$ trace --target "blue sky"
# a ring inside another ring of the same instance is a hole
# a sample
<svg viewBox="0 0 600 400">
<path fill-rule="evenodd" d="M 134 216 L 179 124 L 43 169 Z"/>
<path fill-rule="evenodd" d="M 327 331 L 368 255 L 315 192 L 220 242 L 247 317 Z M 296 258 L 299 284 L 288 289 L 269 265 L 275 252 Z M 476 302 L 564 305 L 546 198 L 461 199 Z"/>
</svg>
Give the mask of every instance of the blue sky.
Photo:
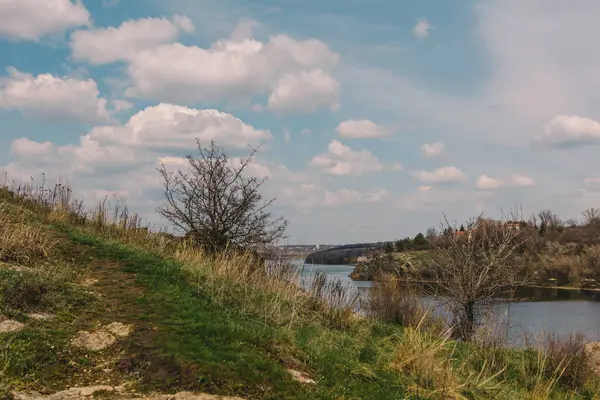
<svg viewBox="0 0 600 400">
<path fill-rule="evenodd" d="M 480 213 L 499 218 L 501 211 L 519 203 L 527 214 L 549 207 L 565 218 L 578 218 L 583 209 L 599 205 L 600 175 L 595 170 L 600 132 L 600 53 L 595 39 L 600 32 L 593 16 L 600 12 L 600 4 L 592 0 L 578 2 L 495 0 L 441 2 L 432 0 L 259 1 L 135 0 L 0 0 L 0 169 L 16 180 L 40 176 L 68 178 L 77 193 L 90 202 L 115 192 L 154 223 L 162 223 L 153 210 L 160 204 L 161 181 L 154 169 L 160 159 L 178 168 L 184 155 L 194 151 L 194 138 L 217 139 L 234 159 L 244 155 L 245 145 L 265 142 L 250 172 L 269 176 L 264 195 L 276 197 L 274 213 L 290 218 L 289 242 L 332 243 L 385 240 L 416 234 L 438 224 L 444 213 L 458 222 Z"/>
</svg>

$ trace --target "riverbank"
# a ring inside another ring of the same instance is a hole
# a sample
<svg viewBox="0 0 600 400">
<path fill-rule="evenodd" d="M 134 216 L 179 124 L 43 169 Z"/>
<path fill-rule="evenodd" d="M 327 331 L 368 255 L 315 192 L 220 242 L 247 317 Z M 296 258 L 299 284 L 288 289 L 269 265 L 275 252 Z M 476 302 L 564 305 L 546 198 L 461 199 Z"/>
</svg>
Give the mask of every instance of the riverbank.
<svg viewBox="0 0 600 400">
<path fill-rule="evenodd" d="M 186 391 L 259 399 L 375 399 L 464 397 L 478 399 L 546 398 L 535 394 L 542 388 L 556 398 L 584 398 L 596 388 L 596 381 L 574 385 L 554 374 L 550 354 L 452 342 L 446 336 L 355 315 L 352 301 L 333 284 L 308 293 L 300 289 L 290 275 L 252 268 L 246 255 L 221 255 L 213 257 L 145 231 L 122 228 L 130 226 L 98 215 L 76 216 L 70 210 L 19 199 L 0 189 L 0 260 L 10 266 L 0 269 L 0 325 L 6 328 L 0 335 L 0 399 L 16 392 L 36 391 L 47 395 L 77 386 L 96 386 L 94 397 L 138 396 Z M 324 300 L 328 293 L 337 293 Z"/>
</svg>

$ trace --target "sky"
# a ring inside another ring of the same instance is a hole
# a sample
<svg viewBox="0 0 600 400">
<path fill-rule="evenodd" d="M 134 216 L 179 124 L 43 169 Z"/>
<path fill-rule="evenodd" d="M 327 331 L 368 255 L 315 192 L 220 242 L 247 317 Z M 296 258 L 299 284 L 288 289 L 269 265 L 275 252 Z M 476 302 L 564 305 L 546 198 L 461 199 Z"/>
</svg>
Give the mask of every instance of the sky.
<svg viewBox="0 0 600 400">
<path fill-rule="evenodd" d="M 445 216 L 458 224 L 481 213 L 496 219 L 516 206 L 526 215 L 549 207 L 563 218 L 580 218 L 582 210 L 600 205 L 600 172 L 596 171 L 600 137 L 600 24 L 600 2 L 593 0 L 457 0 L 449 3 L 436 0 L 61 0 L 0 0 L 0 169 L 12 180 L 66 180 L 88 204 L 116 195 L 158 227 L 165 223 L 154 210 L 163 202 L 163 183 L 156 169 L 159 163 L 186 170 L 184 156 L 197 154 L 196 137 L 204 144 L 213 139 L 223 146 L 233 163 L 248 154 L 249 146 L 261 146 L 247 173 L 268 178 L 262 189 L 266 198 L 275 198 L 272 213 L 290 219 L 288 243 L 348 243 L 397 239 L 436 227 Z"/>
</svg>

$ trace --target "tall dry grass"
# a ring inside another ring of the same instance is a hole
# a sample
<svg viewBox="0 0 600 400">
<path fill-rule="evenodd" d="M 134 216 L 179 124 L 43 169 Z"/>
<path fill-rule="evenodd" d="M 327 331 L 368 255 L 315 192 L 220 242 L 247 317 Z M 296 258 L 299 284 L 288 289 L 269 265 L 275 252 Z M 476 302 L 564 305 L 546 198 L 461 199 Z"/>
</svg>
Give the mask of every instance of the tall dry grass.
<svg viewBox="0 0 600 400">
<path fill-rule="evenodd" d="M 379 320 L 395 324 L 411 327 L 418 327 L 431 333 L 442 334 L 447 328 L 446 323 L 440 318 L 434 317 L 432 308 L 424 306 L 422 300 L 418 296 L 415 286 L 406 283 L 399 280 L 394 276 L 390 274 L 378 274 L 375 278 L 369 297 L 364 301 L 368 315 Z"/>
<path fill-rule="evenodd" d="M 424 316 L 417 326 L 405 328 L 401 338 L 397 341 L 389 368 L 411 378 L 410 391 L 419 398 L 442 399 L 466 399 L 465 394 L 474 392 L 492 394 L 497 393 L 503 386 L 503 380 L 499 378 L 505 369 L 483 360 L 478 369 L 473 369 L 473 358 L 478 356 L 474 353 L 466 356 L 460 354 L 457 348 L 458 343 L 450 339 L 452 330 L 448 329 L 436 335 L 423 333 L 420 325 L 425 320 Z"/>
<path fill-rule="evenodd" d="M 39 225 L 32 224 L 27 218 L 27 215 L 13 205 L 5 201 L 0 200 L 0 262 L 30 266 L 36 264 L 42 260 L 48 258 L 50 250 L 57 242 Z"/>
<path fill-rule="evenodd" d="M 210 256 L 191 246 L 182 244 L 173 257 L 182 263 L 184 270 L 199 292 L 206 294 L 214 301 L 225 306 L 235 306 L 248 313 L 261 316 L 266 322 L 282 326 L 291 326 L 298 323 L 323 322 L 335 328 L 350 328 L 356 320 L 354 312 L 358 298 L 347 291 L 339 281 L 331 281 L 321 274 L 315 275 L 306 290 L 301 287 L 300 272 L 289 264 L 282 260 L 272 260 L 257 268 L 253 253 L 244 253 L 226 252 Z"/>
</svg>

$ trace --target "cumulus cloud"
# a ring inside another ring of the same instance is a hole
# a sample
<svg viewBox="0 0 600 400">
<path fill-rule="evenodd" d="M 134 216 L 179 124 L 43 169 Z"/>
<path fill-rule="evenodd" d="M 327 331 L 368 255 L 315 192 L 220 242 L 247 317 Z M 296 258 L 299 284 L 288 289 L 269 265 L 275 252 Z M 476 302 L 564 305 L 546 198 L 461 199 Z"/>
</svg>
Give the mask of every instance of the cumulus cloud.
<svg viewBox="0 0 600 400">
<path fill-rule="evenodd" d="M 96 65 L 111 63 L 117 61 L 124 61 L 131 60 L 142 50 L 155 47 L 163 44 L 173 42 L 181 32 L 189 33 L 194 31 L 194 25 L 188 17 L 176 15 L 170 19 L 164 18 L 147 18 L 125 21 L 119 27 L 95 28 L 97 29 L 75 31 L 71 36 L 72 57 L 78 61 L 85 61 L 91 64 Z"/>
<path fill-rule="evenodd" d="M 139 51 L 130 61 L 127 71 L 132 84 L 125 92 L 130 96 L 184 103 L 225 100 L 249 102 L 257 95 L 269 95 L 268 108 L 280 113 L 301 112 L 310 112 L 318 107 L 337 108 L 339 85 L 329 73 L 338 62 L 339 56 L 324 43 L 315 39 L 299 41 L 285 35 L 277 35 L 264 42 L 249 38 L 237 39 L 221 39 L 208 48 L 173 43 Z"/>
<path fill-rule="evenodd" d="M 301 71 L 298 73 L 286 73 L 281 75 L 268 99 L 268 107 L 270 110 L 280 114 L 293 113 L 312 113 L 321 108 L 328 108 L 333 111 L 339 109 L 338 98 L 340 87 L 337 81 L 320 69 L 315 69 L 308 71 Z"/>
<path fill-rule="evenodd" d="M 443 142 L 438 141 L 438 142 L 433 143 L 429 144 L 424 144 L 421 149 L 422 154 L 427 157 L 436 157 L 442 154 L 445 146 Z"/>
<path fill-rule="evenodd" d="M 521 188 L 534 186 L 535 184 L 534 180 L 529 177 L 516 173 L 509 178 L 505 181 L 494 178 L 484 174 L 479 176 L 476 182 L 476 188 L 480 190 L 495 190 L 504 187 L 521 187 Z"/>
<path fill-rule="evenodd" d="M 336 131 L 340 137 L 353 139 L 366 138 L 377 138 L 386 136 L 390 134 L 389 129 L 370 120 L 347 120 L 340 123 L 336 129 Z"/>
<path fill-rule="evenodd" d="M 339 176 L 348 175 L 360 175 L 368 173 L 377 172 L 383 170 L 383 166 L 377 157 L 367 150 L 356 151 L 336 140 L 332 140 L 328 147 L 328 152 L 316 156 L 311 160 L 310 165 L 324 170 L 330 174 Z"/>
<path fill-rule="evenodd" d="M 413 28 L 413 34 L 417 37 L 423 39 L 428 37 L 430 33 L 430 31 L 433 27 L 432 26 L 427 19 L 420 19 Z"/>
<path fill-rule="evenodd" d="M 195 137 L 205 142 L 215 139 L 218 143 L 228 147 L 241 148 L 246 148 L 248 144 L 257 145 L 266 140 L 270 140 L 272 136 L 269 131 L 257 129 L 247 124 L 230 114 L 211 109 L 201 110 L 165 103 L 161 103 L 155 106 L 151 106 L 134 114 L 126 124 L 119 126 L 103 126 L 93 128 L 88 135 L 89 138 L 102 144 L 123 145 L 137 148 L 156 149 L 176 149 L 185 150 L 195 146 Z"/>
<path fill-rule="evenodd" d="M 423 182 L 430 183 L 447 183 L 462 182 L 466 181 L 468 177 L 464 172 L 457 168 L 452 166 L 446 166 L 437 169 L 431 172 L 425 171 L 413 171 L 412 174 L 415 178 Z"/>
<path fill-rule="evenodd" d="M 482 190 L 492 190 L 497 189 L 503 186 L 504 186 L 504 182 L 501 181 L 483 174 L 484 175 L 480 175 L 476 182 L 476 188 Z"/>
<path fill-rule="evenodd" d="M 47 74 L 41 74 L 35 77 L 29 74 L 21 72 L 13 68 L 8 68 L 9 75 L 0 86 L 0 108 L 18 110 L 24 114 L 30 115 L 46 119 L 59 120 L 99 121 L 109 119 L 109 112 L 107 108 L 107 100 L 100 97 L 96 82 L 91 79 L 62 78 Z"/>
<path fill-rule="evenodd" d="M 61 33 L 68 29 L 89 24 L 90 14 L 81 1 L 63 0 L 1 0 L 0 5 L 0 36 L 6 36 L 14 39 L 36 41 L 46 35 Z"/>
<path fill-rule="evenodd" d="M 516 187 L 530 187 L 535 185 L 535 184 L 534 180 L 526 176 L 519 174 L 514 174 L 509 181 L 509 184 Z"/>
<path fill-rule="evenodd" d="M 600 142 L 600 123 L 592 119 L 573 115 L 558 115 L 552 119 L 549 123 L 545 125 L 543 134 L 536 137 L 536 142 L 557 147 L 572 147 L 585 145 Z"/>
</svg>

